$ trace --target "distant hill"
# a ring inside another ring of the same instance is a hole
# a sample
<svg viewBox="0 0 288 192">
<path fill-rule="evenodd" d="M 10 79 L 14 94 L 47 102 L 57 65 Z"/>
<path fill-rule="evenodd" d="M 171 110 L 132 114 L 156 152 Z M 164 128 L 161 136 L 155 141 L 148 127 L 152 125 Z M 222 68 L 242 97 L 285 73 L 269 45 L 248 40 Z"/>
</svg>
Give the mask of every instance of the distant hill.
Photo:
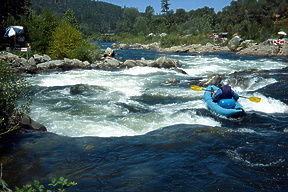
<svg viewBox="0 0 288 192">
<path fill-rule="evenodd" d="M 100 1 L 84 0 L 30 0 L 31 4 L 30 9 L 37 11 L 43 10 L 44 8 L 48 8 L 54 12 L 59 14 L 64 13 L 69 9 L 72 9 L 75 13 L 75 15 L 78 19 L 81 30 L 86 34 L 92 34 L 96 32 L 113 32 L 116 27 L 116 23 L 121 20 L 123 9 L 119 6 L 104 2 Z"/>
</svg>

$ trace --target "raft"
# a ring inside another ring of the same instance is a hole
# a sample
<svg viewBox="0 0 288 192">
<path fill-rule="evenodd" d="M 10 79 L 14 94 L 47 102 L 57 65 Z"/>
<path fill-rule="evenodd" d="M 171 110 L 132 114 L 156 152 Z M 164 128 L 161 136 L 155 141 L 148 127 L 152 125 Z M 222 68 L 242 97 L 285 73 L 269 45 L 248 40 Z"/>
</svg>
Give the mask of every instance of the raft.
<svg viewBox="0 0 288 192">
<path fill-rule="evenodd" d="M 220 88 L 214 85 L 209 85 L 206 89 L 204 95 L 204 100 L 209 110 L 213 111 L 217 114 L 221 115 L 222 116 L 234 118 L 241 117 L 246 115 L 246 113 L 243 108 L 243 107 L 239 102 L 235 102 L 235 104 L 236 104 L 234 108 L 229 109 L 221 107 L 218 103 L 213 101 L 212 97 L 213 91 L 216 91 Z"/>
</svg>

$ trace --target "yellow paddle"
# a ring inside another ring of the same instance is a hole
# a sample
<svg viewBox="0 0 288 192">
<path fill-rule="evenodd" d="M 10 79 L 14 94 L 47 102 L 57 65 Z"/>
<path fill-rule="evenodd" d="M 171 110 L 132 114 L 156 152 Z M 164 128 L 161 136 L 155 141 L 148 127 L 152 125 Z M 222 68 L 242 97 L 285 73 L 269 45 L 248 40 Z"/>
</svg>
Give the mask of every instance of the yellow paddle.
<svg viewBox="0 0 288 192">
<path fill-rule="evenodd" d="M 253 102 L 256 102 L 257 103 L 261 101 L 261 98 L 257 97 L 250 97 L 238 96 L 240 97 L 248 99 Z M 190 88 L 195 91 L 201 91 L 206 90 L 204 91 L 209 91 L 211 90 L 207 90 L 203 88 L 196 85 L 191 85 Z"/>
</svg>

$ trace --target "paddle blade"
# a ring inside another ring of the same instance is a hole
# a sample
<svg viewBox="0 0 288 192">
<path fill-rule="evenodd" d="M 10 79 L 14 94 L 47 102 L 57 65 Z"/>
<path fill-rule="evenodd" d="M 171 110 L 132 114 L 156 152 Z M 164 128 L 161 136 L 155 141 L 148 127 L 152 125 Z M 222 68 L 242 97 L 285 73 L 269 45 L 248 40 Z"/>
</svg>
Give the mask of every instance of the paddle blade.
<svg viewBox="0 0 288 192">
<path fill-rule="evenodd" d="M 196 85 L 191 85 L 190 88 L 195 91 L 202 91 L 206 89 L 200 87 Z"/>
<path fill-rule="evenodd" d="M 249 97 L 248 99 L 253 102 L 256 102 L 257 103 L 261 101 L 261 98 L 257 97 Z"/>
</svg>

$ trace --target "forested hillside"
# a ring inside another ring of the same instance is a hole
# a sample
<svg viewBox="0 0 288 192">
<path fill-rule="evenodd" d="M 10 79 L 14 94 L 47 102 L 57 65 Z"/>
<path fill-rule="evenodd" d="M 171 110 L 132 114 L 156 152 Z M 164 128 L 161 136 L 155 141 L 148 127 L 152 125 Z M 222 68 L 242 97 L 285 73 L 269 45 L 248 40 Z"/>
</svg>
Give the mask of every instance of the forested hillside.
<svg viewBox="0 0 288 192">
<path fill-rule="evenodd" d="M 108 3 L 99 1 L 83 0 L 30 0 L 30 8 L 40 13 L 43 9 L 47 8 L 58 14 L 61 13 L 65 13 L 69 9 L 73 10 L 77 19 L 78 19 L 79 26 L 82 32 L 86 34 L 90 35 L 96 32 L 107 32 L 115 30 L 117 22 L 121 19 L 122 15 L 122 7 L 118 6 Z"/>
<path fill-rule="evenodd" d="M 122 7 L 100 1 L 88 0 L 3 0 L 5 1 L 0 8 L 0 16 L 1 20 L 0 27 L 3 34 L 5 28 L 10 25 L 21 25 L 25 27 L 30 41 L 35 51 L 39 51 L 44 54 L 49 48 L 55 27 L 67 26 L 63 24 L 63 20 L 83 33 L 84 37 L 93 36 L 98 40 L 100 36 L 95 34 L 112 32 L 116 34 L 112 40 L 117 41 L 124 41 L 128 43 L 136 42 L 143 43 L 160 42 L 162 46 L 166 47 L 174 45 L 199 43 L 204 44 L 212 39 L 208 37 L 213 33 L 227 32 L 230 39 L 233 34 L 237 33 L 244 39 L 250 39 L 260 43 L 270 38 L 275 38 L 279 37 L 278 32 L 282 30 L 288 32 L 288 0 L 238 0 L 232 1 L 230 5 L 223 8 L 220 12 L 216 13 L 212 7 L 205 7 L 194 10 L 187 11 L 183 9 L 170 10 L 168 6 L 163 14 L 155 14 L 154 8 L 148 5 L 143 13 L 136 8 L 130 7 Z M 168 34 L 164 37 L 160 37 L 160 34 Z M 159 0 L 159 7 L 162 1 Z M 188 2 L 193 4 L 193 0 Z M 148 34 L 154 34 L 149 37 Z"/>
<path fill-rule="evenodd" d="M 222 11 L 215 13 L 214 8 L 205 7 L 187 12 L 183 9 L 171 10 L 168 9 L 165 14 L 155 15 L 154 8 L 147 5 L 145 13 L 141 13 L 135 8 L 128 7 L 122 8 L 118 6 L 99 1 L 83 0 L 31 0 L 31 9 L 40 11 L 46 7 L 52 10 L 56 13 L 63 13 L 68 9 L 72 9 L 77 17 L 81 31 L 90 35 L 96 32 L 106 33 L 107 32 L 126 32 L 138 35 L 146 35 L 150 33 L 163 33 L 183 35 L 191 34 L 192 35 L 210 34 L 214 31 L 219 32 L 228 32 L 231 34 L 238 32 L 241 36 L 247 39 L 263 39 L 268 38 L 279 30 L 287 30 L 288 20 L 288 4 L 287 0 L 242 0 L 232 1 L 229 6 L 224 7 Z M 159 0 L 159 6 L 162 1 Z M 192 1 L 188 3 L 194 3 Z"/>
</svg>

